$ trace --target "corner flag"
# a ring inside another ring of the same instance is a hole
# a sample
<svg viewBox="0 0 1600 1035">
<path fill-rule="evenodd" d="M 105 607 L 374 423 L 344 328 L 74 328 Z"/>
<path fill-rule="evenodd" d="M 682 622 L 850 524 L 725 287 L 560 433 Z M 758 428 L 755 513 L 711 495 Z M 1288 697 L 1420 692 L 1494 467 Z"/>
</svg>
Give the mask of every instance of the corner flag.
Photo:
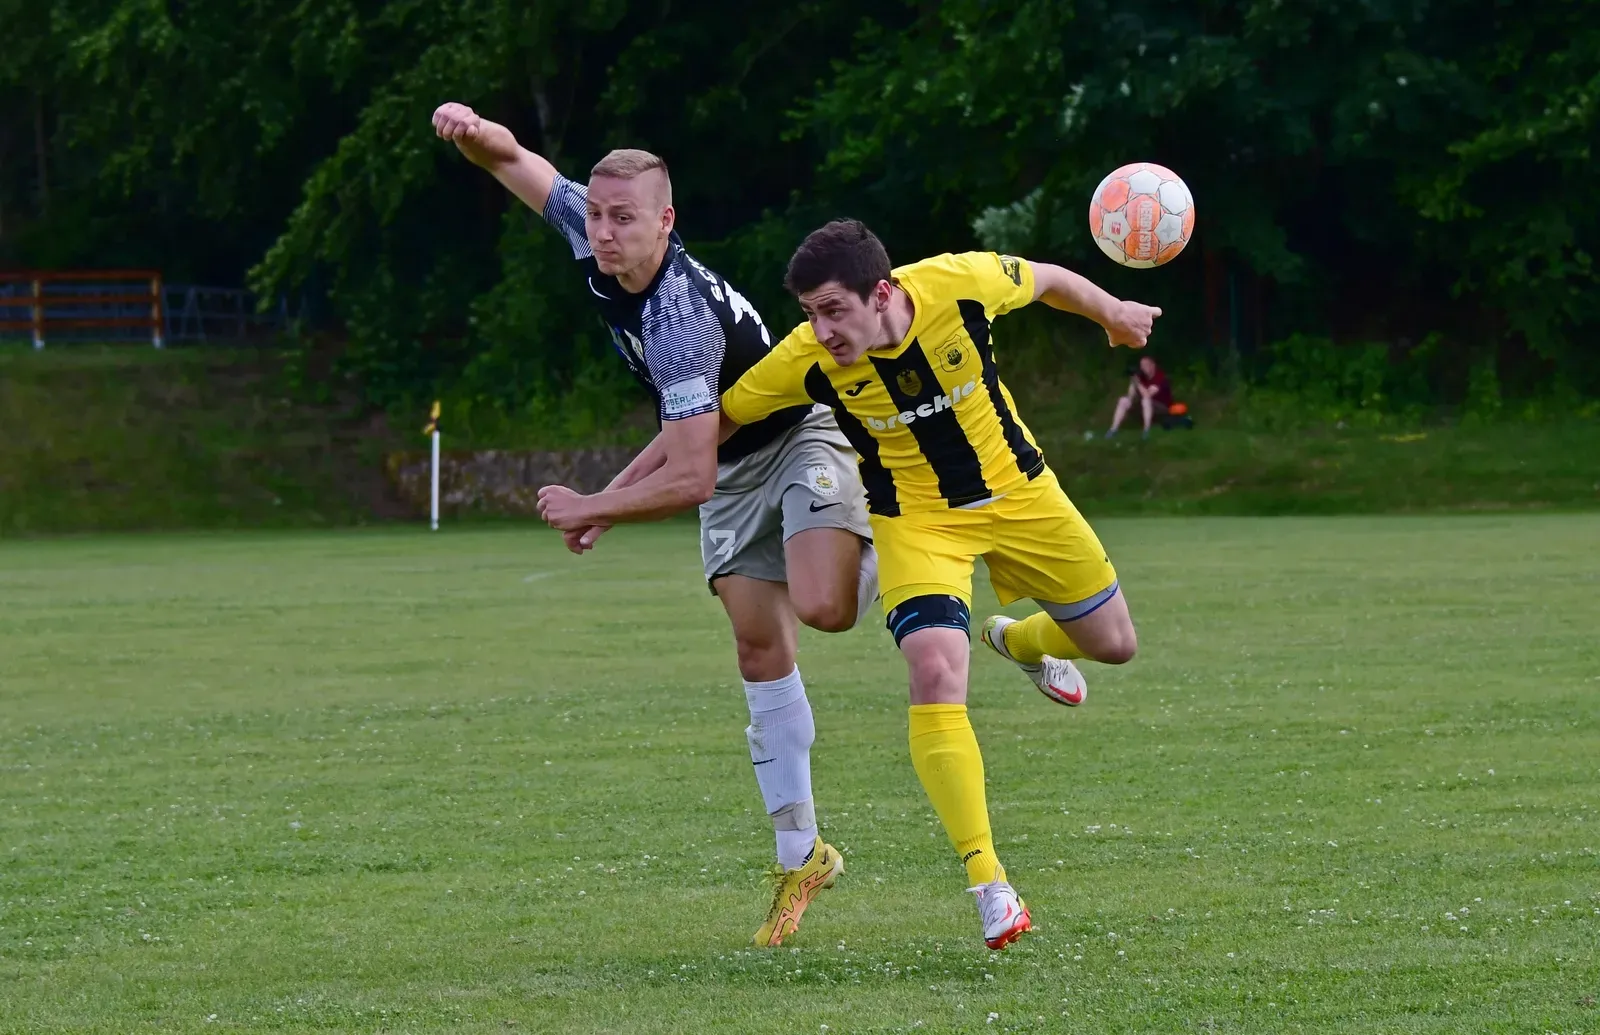
<svg viewBox="0 0 1600 1035">
<path fill-rule="evenodd" d="M 431 481 L 430 504 L 430 530 L 437 530 L 439 517 L 440 447 L 440 436 L 439 427 L 441 411 L 440 401 L 435 400 L 432 406 L 429 422 L 423 430 L 423 434 L 431 437 Z"/>
</svg>

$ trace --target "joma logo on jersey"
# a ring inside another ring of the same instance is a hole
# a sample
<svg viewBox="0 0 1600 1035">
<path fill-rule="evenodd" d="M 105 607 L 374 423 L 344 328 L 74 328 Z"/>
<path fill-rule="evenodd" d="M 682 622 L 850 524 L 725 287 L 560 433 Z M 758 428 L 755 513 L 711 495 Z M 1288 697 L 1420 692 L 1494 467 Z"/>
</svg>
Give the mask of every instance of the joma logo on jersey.
<svg viewBox="0 0 1600 1035">
<path fill-rule="evenodd" d="M 891 429 L 899 425 L 910 425 L 920 418 L 930 417 L 937 413 L 952 409 L 961 400 L 976 392 L 977 382 L 973 380 L 955 387 L 949 394 L 936 396 L 931 402 L 919 405 L 914 411 L 904 411 L 885 420 L 869 417 L 865 420 L 870 428 L 879 431 Z"/>
</svg>

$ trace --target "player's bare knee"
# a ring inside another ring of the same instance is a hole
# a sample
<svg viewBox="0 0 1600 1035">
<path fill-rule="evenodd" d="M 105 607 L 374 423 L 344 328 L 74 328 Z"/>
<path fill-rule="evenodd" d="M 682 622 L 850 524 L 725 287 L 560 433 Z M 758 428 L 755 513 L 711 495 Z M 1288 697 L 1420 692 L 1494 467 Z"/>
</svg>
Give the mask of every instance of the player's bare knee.
<svg viewBox="0 0 1600 1035">
<path fill-rule="evenodd" d="M 857 611 L 854 600 L 842 601 L 836 597 L 807 600 L 795 599 L 793 603 L 798 620 L 808 627 L 824 632 L 841 632 L 849 630 L 856 623 Z"/>
<path fill-rule="evenodd" d="M 1095 644 L 1092 650 L 1087 651 L 1092 659 L 1103 664 L 1118 665 L 1131 661 L 1137 653 L 1137 635 L 1131 626 L 1100 643 Z"/>
<path fill-rule="evenodd" d="M 965 675 L 943 655 L 933 652 L 907 656 L 913 699 L 945 701 L 965 699 Z"/>
<path fill-rule="evenodd" d="M 794 652 L 784 643 L 777 641 L 738 638 L 736 642 L 738 664 L 743 680 L 754 682 L 764 682 L 782 678 L 795 668 Z"/>
<path fill-rule="evenodd" d="M 1117 643 L 1104 650 L 1094 659 L 1104 664 L 1117 665 L 1124 664 L 1132 660 L 1137 652 L 1137 645 L 1131 641 Z"/>
</svg>

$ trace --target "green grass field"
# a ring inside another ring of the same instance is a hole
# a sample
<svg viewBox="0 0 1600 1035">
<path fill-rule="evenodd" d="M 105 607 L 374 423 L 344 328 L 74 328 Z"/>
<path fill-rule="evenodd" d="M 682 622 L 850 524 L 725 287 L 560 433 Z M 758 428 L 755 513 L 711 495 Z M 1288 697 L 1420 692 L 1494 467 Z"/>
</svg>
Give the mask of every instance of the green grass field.
<svg viewBox="0 0 1600 1035">
<path fill-rule="evenodd" d="M 881 626 L 804 640 L 802 661 L 817 713 L 816 793 L 825 833 L 848 854 L 846 876 L 815 905 L 792 949 L 746 948 L 766 902 L 758 876 L 772 849 L 743 738 L 744 708 L 723 619 L 699 582 L 693 528 L 683 523 L 618 531 L 581 560 L 535 529 L 111 537 L 0 543 L 0 1030 L 8 1032 L 248 1031 L 471 1032 L 1600 1032 L 1600 514 L 1430 518 L 1124 519 L 1100 522 L 1140 623 L 1143 655 L 1122 670 L 1089 666 L 1090 700 L 1077 711 L 1054 707 L 996 658 L 976 657 L 972 698 L 1001 854 L 1035 912 L 1036 933 L 1001 955 L 983 951 L 960 867 L 926 804 L 906 756 L 903 668 Z"/>
</svg>

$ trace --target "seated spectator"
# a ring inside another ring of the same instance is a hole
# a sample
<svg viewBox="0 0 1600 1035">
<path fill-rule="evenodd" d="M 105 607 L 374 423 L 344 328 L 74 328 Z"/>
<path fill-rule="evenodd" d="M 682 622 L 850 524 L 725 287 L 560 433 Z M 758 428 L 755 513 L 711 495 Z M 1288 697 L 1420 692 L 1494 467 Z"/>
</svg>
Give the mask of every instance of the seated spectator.
<svg viewBox="0 0 1600 1035">
<path fill-rule="evenodd" d="M 1109 438 L 1116 433 L 1136 401 L 1140 407 L 1143 420 L 1143 437 L 1148 438 L 1153 419 L 1157 417 L 1165 417 L 1173 405 L 1172 391 L 1167 377 L 1152 356 L 1146 355 L 1140 358 L 1137 370 L 1132 377 L 1127 394 L 1118 399 L 1112 423 L 1104 437 Z"/>
</svg>

